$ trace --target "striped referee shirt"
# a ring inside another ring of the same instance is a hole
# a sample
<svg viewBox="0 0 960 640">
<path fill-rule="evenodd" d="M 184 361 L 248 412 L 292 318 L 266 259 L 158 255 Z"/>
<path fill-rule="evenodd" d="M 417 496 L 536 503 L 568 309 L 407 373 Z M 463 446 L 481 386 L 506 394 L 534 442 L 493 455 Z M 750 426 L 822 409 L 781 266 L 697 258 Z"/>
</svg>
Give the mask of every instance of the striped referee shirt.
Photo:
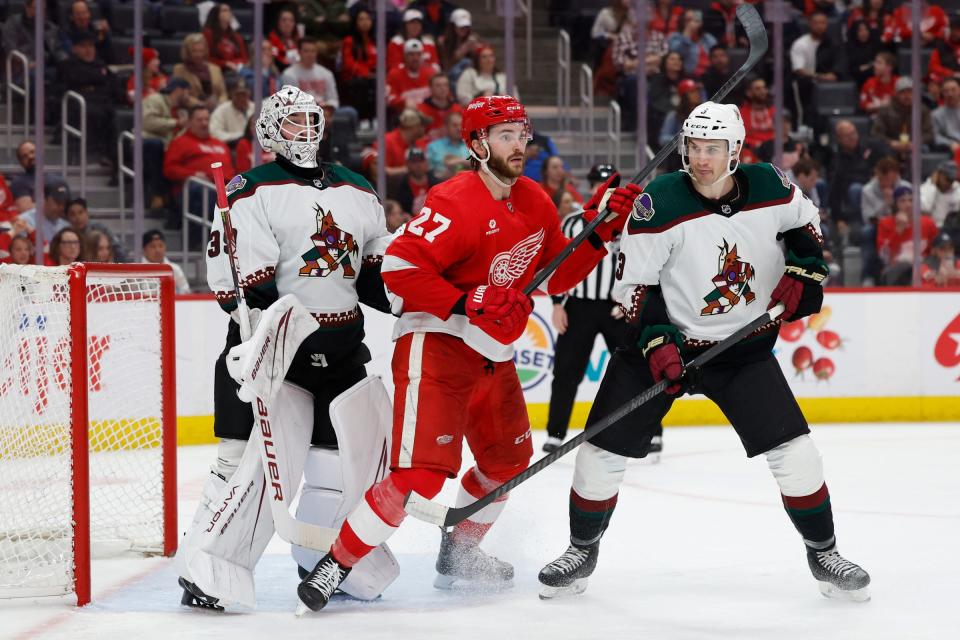
<svg viewBox="0 0 960 640">
<path fill-rule="evenodd" d="M 615 279 L 616 262 L 619 251 L 619 241 L 607 245 L 608 252 L 586 278 L 566 294 L 571 297 L 594 300 L 612 300 L 611 292 Z M 585 223 L 582 216 L 584 211 L 580 210 L 567 215 L 561 222 L 561 230 L 565 236 L 572 239 L 585 228 Z M 554 302 L 559 302 L 560 298 L 554 297 Z"/>
</svg>

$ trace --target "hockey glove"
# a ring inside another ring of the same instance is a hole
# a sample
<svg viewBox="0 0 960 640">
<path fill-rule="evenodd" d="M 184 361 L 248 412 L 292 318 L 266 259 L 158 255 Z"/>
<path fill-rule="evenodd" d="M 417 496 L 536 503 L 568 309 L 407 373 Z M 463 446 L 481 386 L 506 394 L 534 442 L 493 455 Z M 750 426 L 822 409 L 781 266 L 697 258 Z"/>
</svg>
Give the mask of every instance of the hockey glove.
<svg viewBox="0 0 960 640">
<path fill-rule="evenodd" d="M 676 328 L 672 326 L 653 326 L 647 328 L 641 335 L 638 345 L 647 361 L 655 384 L 665 379 L 673 383 L 665 389 L 666 394 L 672 396 L 682 395 L 684 389 L 680 381 L 684 371 L 679 349 L 680 335 Z"/>
<path fill-rule="evenodd" d="M 791 251 L 787 257 L 785 272 L 774 289 L 767 310 L 782 302 L 785 309 L 781 317 L 783 321 L 791 321 L 802 318 L 820 311 L 823 299 L 822 283 L 830 271 L 823 260 L 817 258 L 799 259 Z"/>
<path fill-rule="evenodd" d="M 642 191 L 639 186 L 629 183 L 625 186 L 619 188 L 620 175 L 616 173 L 604 183 L 597 188 L 590 200 L 586 203 L 583 218 L 588 224 L 599 214 L 599 210 L 605 206 L 607 210 L 607 215 L 604 221 L 596 228 L 594 232 L 602 242 L 610 242 L 616 239 L 622 231 L 625 225 L 627 217 L 632 213 L 634 199 L 639 196 Z"/>
<path fill-rule="evenodd" d="M 521 336 L 526 328 L 527 320 L 533 309 L 532 300 L 520 291 L 515 289 L 493 286 L 480 286 L 467 294 L 464 308 L 469 321 L 502 344 L 511 344 Z"/>
</svg>

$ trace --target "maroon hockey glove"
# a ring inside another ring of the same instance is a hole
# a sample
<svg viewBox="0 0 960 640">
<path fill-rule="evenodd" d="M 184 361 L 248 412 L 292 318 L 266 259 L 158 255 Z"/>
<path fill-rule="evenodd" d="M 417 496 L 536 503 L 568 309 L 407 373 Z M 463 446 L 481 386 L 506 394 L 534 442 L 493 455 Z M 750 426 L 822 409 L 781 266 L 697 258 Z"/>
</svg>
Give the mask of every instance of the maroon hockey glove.
<svg viewBox="0 0 960 640">
<path fill-rule="evenodd" d="M 781 317 L 782 321 L 792 321 L 820 311 L 823 299 L 823 282 L 829 273 L 828 267 L 821 258 L 799 259 L 791 251 L 787 256 L 785 272 L 772 293 L 768 310 L 777 304 L 782 303 L 785 309 Z"/>
<path fill-rule="evenodd" d="M 681 395 L 682 387 L 679 381 L 683 373 L 683 367 L 678 346 L 671 342 L 667 342 L 646 352 L 646 356 L 654 381 L 658 383 L 664 379 L 675 383 L 668 386 L 665 391 L 669 395 Z"/>
<path fill-rule="evenodd" d="M 633 210 L 633 201 L 642 191 L 639 186 L 631 184 L 614 189 L 606 204 L 607 215 L 604 221 L 594 231 L 603 242 L 610 242 L 616 239 L 623 230 L 627 218 Z M 601 201 L 608 190 L 615 187 L 619 182 L 620 178 L 619 174 L 615 174 L 603 184 L 599 186 L 585 207 L 583 218 L 588 223 L 597 216 Z"/>
<path fill-rule="evenodd" d="M 793 320 L 801 300 L 803 293 L 804 285 L 800 281 L 795 279 L 788 275 L 784 274 L 779 281 L 771 295 L 771 300 L 768 306 L 768 310 L 772 308 L 779 303 L 784 304 L 784 313 L 780 316 L 783 321 L 789 321 Z"/>
</svg>

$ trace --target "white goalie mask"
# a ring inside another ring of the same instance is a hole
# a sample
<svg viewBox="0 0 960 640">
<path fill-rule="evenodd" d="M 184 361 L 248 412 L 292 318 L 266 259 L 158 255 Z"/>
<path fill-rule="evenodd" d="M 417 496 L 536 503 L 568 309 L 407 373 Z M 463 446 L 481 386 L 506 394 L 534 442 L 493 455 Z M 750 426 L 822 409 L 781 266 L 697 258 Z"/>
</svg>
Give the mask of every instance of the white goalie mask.
<svg viewBox="0 0 960 640">
<path fill-rule="evenodd" d="M 282 156 L 297 166 L 308 168 L 318 167 L 317 154 L 324 127 L 324 115 L 313 96 L 292 85 L 284 85 L 281 89 L 264 100 L 256 125 L 258 138 L 261 147 Z"/>
<path fill-rule="evenodd" d="M 687 144 L 688 139 L 715 140 L 726 140 L 729 157 L 726 170 L 717 180 L 722 180 L 735 172 L 739 164 L 739 156 L 745 137 L 745 127 L 738 107 L 732 104 L 722 104 L 711 102 L 705 102 L 696 107 L 683 123 L 682 134 L 678 150 L 682 159 L 683 170 L 695 180 L 695 175 L 691 172 Z"/>
</svg>

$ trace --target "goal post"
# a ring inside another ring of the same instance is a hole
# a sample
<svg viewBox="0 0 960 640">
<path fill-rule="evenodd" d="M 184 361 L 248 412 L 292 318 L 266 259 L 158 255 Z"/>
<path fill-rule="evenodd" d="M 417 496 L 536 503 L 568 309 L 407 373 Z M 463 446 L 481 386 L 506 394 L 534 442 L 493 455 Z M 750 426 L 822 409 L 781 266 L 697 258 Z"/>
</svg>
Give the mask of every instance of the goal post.
<svg viewBox="0 0 960 640">
<path fill-rule="evenodd" d="M 174 282 L 171 268 L 165 265 L 76 263 L 66 267 L 0 265 L 0 597 L 76 594 L 78 606 L 90 601 L 90 557 L 127 552 L 173 555 L 177 542 Z"/>
</svg>

